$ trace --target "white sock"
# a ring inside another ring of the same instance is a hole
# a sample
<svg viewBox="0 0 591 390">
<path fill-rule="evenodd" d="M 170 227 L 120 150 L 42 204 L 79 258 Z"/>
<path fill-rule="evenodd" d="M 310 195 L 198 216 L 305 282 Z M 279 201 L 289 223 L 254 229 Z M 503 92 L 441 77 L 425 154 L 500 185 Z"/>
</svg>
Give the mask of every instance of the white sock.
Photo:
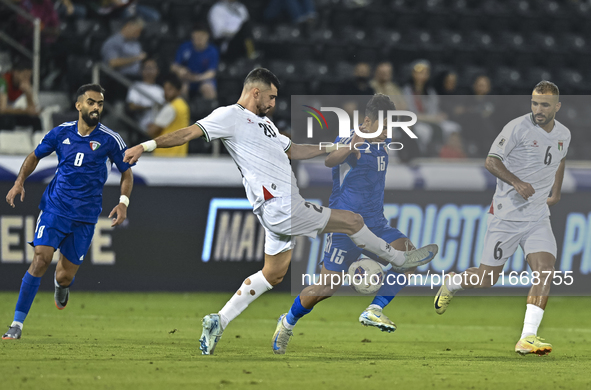
<svg viewBox="0 0 591 390">
<path fill-rule="evenodd" d="M 405 260 L 403 251 L 399 251 L 390 246 L 390 244 L 373 234 L 365 224 L 360 231 L 348 236 L 358 247 L 366 249 L 383 259 L 397 266 L 401 266 Z"/>
<path fill-rule="evenodd" d="M 455 278 L 453 277 L 448 277 L 446 281 L 446 286 L 449 290 L 449 291 L 453 293 L 460 290 L 463 290 L 463 287 L 461 285 L 462 280 L 461 275 L 463 274 L 454 274 Z"/>
<path fill-rule="evenodd" d="M 20 328 L 22 331 L 23 327 L 23 323 L 15 321 L 14 320 L 10 326 L 11 327 L 15 327 L 15 326 Z"/>
<path fill-rule="evenodd" d="M 282 320 L 283 325 L 289 330 L 294 330 L 292 329 L 296 326 L 294 325 L 292 325 L 287 322 L 286 317 L 288 316 L 284 316 Z"/>
<path fill-rule="evenodd" d="M 382 307 L 376 304 L 370 304 L 366 310 L 373 310 L 371 309 L 382 311 Z"/>
<path fill-rule="evenodd" d="M 227 324 L 235 318 L 248 307 L 248 305 L 264 293 L 274 287 L 264 278 L 262 271 L 257 272 L 257 273 L 246 278 L 238 290 L 219 312 L 221 321 L 222 329 L 226 328 Z"/>
<path fill-rule="evenodd" d="M 537 331 L 543 318 L 544 310 L 537 306 L 532 304 L 527 304 L 526 314 L 525 315 L 523 331 L 522 330 L 521 339 L 531 335 L 537 336 Z"/>
</svg>

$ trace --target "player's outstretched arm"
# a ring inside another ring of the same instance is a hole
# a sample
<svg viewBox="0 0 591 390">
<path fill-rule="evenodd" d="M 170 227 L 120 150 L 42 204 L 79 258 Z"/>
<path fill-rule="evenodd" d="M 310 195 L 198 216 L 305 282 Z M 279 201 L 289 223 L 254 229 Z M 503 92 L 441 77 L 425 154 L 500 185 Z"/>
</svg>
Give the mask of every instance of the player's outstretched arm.
<svg viewBox="0 0 591 390">
<path fill-rule="evenodd" d="M 552 188 L 551 195 L 547 200 L 548 206 L 552 206 L 556 204 L 560 201 L 561 195 L 561 189 L 564 176 L 565 168 L 565 158 L 563 158 L 556 172 L 555 176 L 555 180 Z"/>
<path fill-rule="evenodd" d="M 195 124 L 158 137 L 153 140 L 144 142 L 125 151 L 124 161 L 132 165 L 136 163 L 145 151 L 150 152 L 158 148 L 168 148 L 182 145 L 191 140 L 203 136 L 203 132 L 201 128 Z"/>
<path fill-rule="evenodd" d="M 288 156 L 291 160 L 303 160 L 308 159 L 331 152 L 333 150 L 335 150 L 334 146 L 328 146 L 320 145 L 322 146 L 307 144 L 298 144 L 292 143 L 290 147 L 286 152 Z"/>
<path fill-rule="evenodd" d="M 27 177 L 34 171 L 38 164 L 41 159 L 37 158 L 34 152 L 31 152 L 26 158 L 21 167 L 18 175 L 14 185 L 8 193 L 6 197 L 6 200 L 9 205 L 14 208 L 15 207 L 14 200 L 17 195 L 20 194 L 20 199 L 22 203 L 25 197 L 24 182 Z"/>
<path fill-rule="evenodd" d="M 364 140 L 355 133 L 349 145 L 341 145 L 338 149 L 333 151 L 329 153 L 325 160 L 325 166 L 330 168 L 338 165 L 344 162 L 350 154 L 355 154 L 357 159 L 359 159 L 361 155 L 360 151 L 354 147 L 359 143 L 364 143 Z"/>
<path fill-rule="evenodd" d="M 485 166 L 488 171 L 498 178 L 513 186 L 518 193 L 526 200 L 534 194 L 535 192 L 534 188 L 528 183 L 522 181 L 507 169 L 501 160 L 497 158 L 492 156 L 488 156 L 485 162 Z"/>
<path fill-rule="evenodd" d="M 121 194 L 120 201 L 113 209 L 109 215 L 109 219 L 115 216 L 117 217 L 113 218 L 111 227 L 117 226 L 121 224 L 126 219 L 127 215 L 127 209 L 129 205 L 129 197 L 130 197 L 133 185 L 133 177 L 132 170 L 133 169 L 129 168 L 121 174 L 121 182 L 120 180 Z"/>
</svg>

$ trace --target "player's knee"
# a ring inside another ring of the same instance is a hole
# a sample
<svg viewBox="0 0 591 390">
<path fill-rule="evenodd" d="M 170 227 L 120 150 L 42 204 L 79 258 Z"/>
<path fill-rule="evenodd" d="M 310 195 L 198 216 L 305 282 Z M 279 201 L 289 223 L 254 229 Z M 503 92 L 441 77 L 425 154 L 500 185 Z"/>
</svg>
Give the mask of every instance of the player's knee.
<svg viewBox="0 0 591 390">
<path fill-rule="evenodd" d="M 62 270 L 60 271 L 56 271 L 56 279 L 59 284 L 63 286 L 69 286 L 72 282 L 74 277 L 73 275 L 69 275 L 66 271 Z"/>
<path fill-rule="evenodd" d="M 542 275 L 554 275 L 554 273 L 555 269 L 554 264 L 541 264 L 533 269 L 532 271 L 536 271 Z"/>
<path fill-rule="evenodd" d="M 284 275 L 274 274 L 272 275 L 270 275 L 266 278 L 270 285 L 275 286 L 279 284 L 283 281 Z"/>
<path fill-rule="evenodd" d="M 349 212 L 348 214 L 347 212 L 347 220 L 348 224 L 351 228 L 353 230 L 352 234 L 358 231 L 363 227 L 364 223 L 363 217 L 359 214 L 353 212 Z"/>
<path fill-rule="evenodd" d="M 50 255 L 46 253 L 35 253 L 31 266 L 35 274 L 39 273 L 44 273 L 51 263 L 52 259 L 53 256 Z"/>
</svg>

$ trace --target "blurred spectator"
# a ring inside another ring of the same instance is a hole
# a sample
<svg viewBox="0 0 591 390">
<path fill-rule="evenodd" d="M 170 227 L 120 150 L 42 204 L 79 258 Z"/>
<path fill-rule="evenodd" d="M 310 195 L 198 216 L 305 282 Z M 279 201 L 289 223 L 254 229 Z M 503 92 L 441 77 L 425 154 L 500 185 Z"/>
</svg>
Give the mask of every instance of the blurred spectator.
<svg viewBox="0 0 591 390">
<path fill-rule="evenodd" d="M 216 99 L 217 95 L 217 87 L 215 78 L 219 60 L 219 54 L 217 48 L 213 45 L 209 43 L 209 33 L 206 26 L 198 25 L 193 28 L 191 35 L 191 40 L 181 44 L 177 52 L 175 62 L 171 65 L 171 70 L 176 73 L 183 83 L 183 87 L 182 94 L 192 98 L 199 93 L 205 98 L 211 100 Z"/>
<path fill-rule="evenodd" d="M 429 83 L 431 66 L 429 62 L 425 60 L 417 60 L 411 64 L 411 77 L 407 84 L 402 88 L 407 101 L 409 110 L 417 114 L 418 123 L 414 127 L 418 137 L 419 145 L 424 153 L 430 154 L 433 152 L 430 148 L 436 148 L 443 143 L 448 136 L 454 132 L 459 132 L 461 129 L 457 123 L 447 120 L 447 115 L 440 110 L 439 102 L 439 98 L 435 90 Z"/>
<path fill-rule="evenodd" d="M 420 120 L 428 122 L 439 122 L 445 118 L 439 114 L 439 99 L 434 88 L 429 85 L 430 73 L 430 63 L 425 60 L 419 60 L 411 64 L 411 78 L 403 88 L 404 93 L 410 110 L 416 113 Z"/>
<path fill-rule="evenodd" d="M 77 19 L 82 19 L 86 18 L 87 13 L 87 9 L 84 5 L 80 4 L 76 1 L 70 0 L 57 0 L 55 7 L 58 13 L 61 18 L 69 18 L 71 17 Z"/>
<path fill-rule="evenodd" d="M 315 11 L 314 0 L 270 0 L 264 12 L 264 18 L 268 21 L 275 21 L 281 17 L 286 12 L 292 23 L 303 23 L 314 19 L 317 15 Z"/>
<path fill-rule="evenodd" d="M 454 119 L 459 122 L 464 130 L 463 136 L 467 144 L 467 148 L 470 155 L 475 156 L 481 156 L 488 151 L 490 144 L 498 133 L 500 128 L 503 124 L 498 122 L 494 115 L 495 109 L 494 99 L 488 96 L 491 89 L 491 83 L 489 77 L 485 75 L 478 75 L 474 80 L 472 87 L 473 96 L 463 96 L 462 103 L 454 109 Z"/>
<path fill-rule="evenodd" d="M 453 132 L 455 133 L 450 134 L 445 143 L 442 147 L 440 151 L 439 157 L 449 159 L 461 159 L 466 158 L 466 153 L 465 153 L 461 137 L 458 132 Z"/>
<path fill-rule="evenodd" d="M 388 95 L 395 104 L 395 105 L 398 110 L 406 110 L 407 105 L 404 99 L 400 87 L 393 82 L 393 66 L 388 62 L 382 62 L 377 65 L 374 75 L 374 79 L 370 81 L 370 85 L 376 93 L 380 93 Z"/>
<path fill-rule="evenodd" d="M 491 82 L 488 76 L 484 75 L 479 75 L 475 80 L 473 84 L 473 91 L 474 95 L 478 95 L 480 96 L 487 95 L 490 93 L 491 89 Z"/>
<path fill-rule="evenodd" d="M 41 38 L 44 44 L 51 44 L 56 41 L 60 33 L 60 21 L 57 13 L 51 0 L 17 0 L 21 8 L 33 16 L 41 20 Z M 27 46 L 30 46 L 33 40 L 33 35 L 34 27 L 32 23 L 19 15 L 16 20 L 18 25 L 18 35 L 22 43 Z"/>
<path fill-rule="evenodd" d="M 146 54 L 142 49 L 139 39 L 144 26 L 143 20 L 139 18 L 135 18 L 129 20 L 124 24 L 119 33 L 114 34 L 103 43 L 101 50 L 103 61 L 111 67 L 124 75 L 137 79 L 141 76 L 141 62 L 146 58 Z"/>
<path fill-rule="evenodd" d="M 374 89 L 370 85 L 370 81 L 371 69 L 369 64 L 363 62 L 357 64 L 354 69 L 354 78 L 350 81 L 346 81 L 343 85 L 341 89 L 341 95 L 364 95 L 371 96 L 375 94 Z"/>
<path fill-rule="evenodd" d="M 32 84 L 31 82 L 32 70 L 30 65 L 25 63 L 16 63 L 12 70 L 4 74 L 0 78 L 0 130 L 11 130 L 18 126 L 31 127 L 35 130 L 42 130 L 42 126 L 39 117 L 39 113 L 35 105 L 32 94 Z"/>
<path fill-rule="evenodd" d="M 164 93 L 164 89 L 156 83 L 159 72 L 158 63 L 153 59 L 145 59 L 142 64 L 142 81 L 134 83 L 128 92 L 126 101 L 128 110 L 137 121 L 141 129 L 146 132 L 150 123 L 154 122 L 155 117 L 158 110 L 165 102 Z"/>
<path fill-rule="evenodd" d="M 252 36 L 252 29 L 249 22 L 249 16 L 248 9 L 241 3 L 235 0 L 220 0 L 213 5 L 210 10 L 208 15 L 208 19 L 213 39 L 219 47 L 222 57 L 232 60 L 242 57 L 254 58 L 256 56 Z"/>
<path fill-rule="evenodd" d="M 434 84 L 436 93 L 439 95 L 455 95 L 457 92 L 457 79 L 458 77 L 456 71 L 446 70 L 438 74 L 435 80 Z"/>
<path fill-rule="evenodd" d="M 452 96 L 457 94 L 457 79 L 458 77 L 456 72 L 449 70 L 444 70 L 437 75 L 434 82 L 434 88 L 437 94 L 441 96 L 440 101 L 440 110 L 448 117 L 453 116 L 454 111 L 459 105 L 461 98 L 458 96 Z"/>
<path fill-rule="evenodd" d="M 190 118 L 190 111 L 186 102 L 181 96 L 182 83 L 176 75 L 171 74 L 164 80 L 164 93 L 167 104 L 160 110 L 153 123 L 148 125 L 148 135 L 153 138 L 162 135 L 167 134 L 182 128 L 189 126 Z M 154 151 L 154 155 L 160 157 L 185 157 L 188 152 L 188 142 L 183 145 L 170 148 L 161 148 Z"/>
</svg>

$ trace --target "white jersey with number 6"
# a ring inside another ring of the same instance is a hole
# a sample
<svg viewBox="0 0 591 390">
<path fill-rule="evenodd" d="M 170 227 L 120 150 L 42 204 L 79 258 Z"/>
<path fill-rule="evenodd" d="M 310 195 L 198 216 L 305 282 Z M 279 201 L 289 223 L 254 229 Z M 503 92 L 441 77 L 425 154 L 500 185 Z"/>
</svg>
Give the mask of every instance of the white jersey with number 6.
<svg viewBox="0 0 591 390">
<path fill-rule="evenodd" d="M 491 208 L 491 212 L 501 220 L 514 221 L 536 221 L 550 215 L 549 209 L 546 202 L 555 180 L 555 175 L 561 161 L 567 154 L 571 138 L 570 131 L 563 125 L 555 119 L 555 125 L 551 132 L 547 132 L 535 123 L 531 113 L 514 119 L 507 124 L 495 140 L 488 155 L 499 159 L 503 162 L 507 169 L 521 180 L 532 185 L 536 193 L 526 200 L 509 184 L 497 178 L 497 184 Z"/>
<path fill-rule="evenodd" d="M 286 151 L 291 147 L 291 140 L 280 133 L 273 123 L 266 117 L 260 117 L 238 104 L 217 108 L 207 117 L 195 122 L 203 131 L 205 137 L 208 142 L 215 139 L 221 139 L 237 165 L 243 177 L 243 182 L 249 202 L 252 204 L 254 213 L 259 214 L 261 205 L 268 199 L 272 197 L 287 197 L 300 194 Z"/>
</svg>

